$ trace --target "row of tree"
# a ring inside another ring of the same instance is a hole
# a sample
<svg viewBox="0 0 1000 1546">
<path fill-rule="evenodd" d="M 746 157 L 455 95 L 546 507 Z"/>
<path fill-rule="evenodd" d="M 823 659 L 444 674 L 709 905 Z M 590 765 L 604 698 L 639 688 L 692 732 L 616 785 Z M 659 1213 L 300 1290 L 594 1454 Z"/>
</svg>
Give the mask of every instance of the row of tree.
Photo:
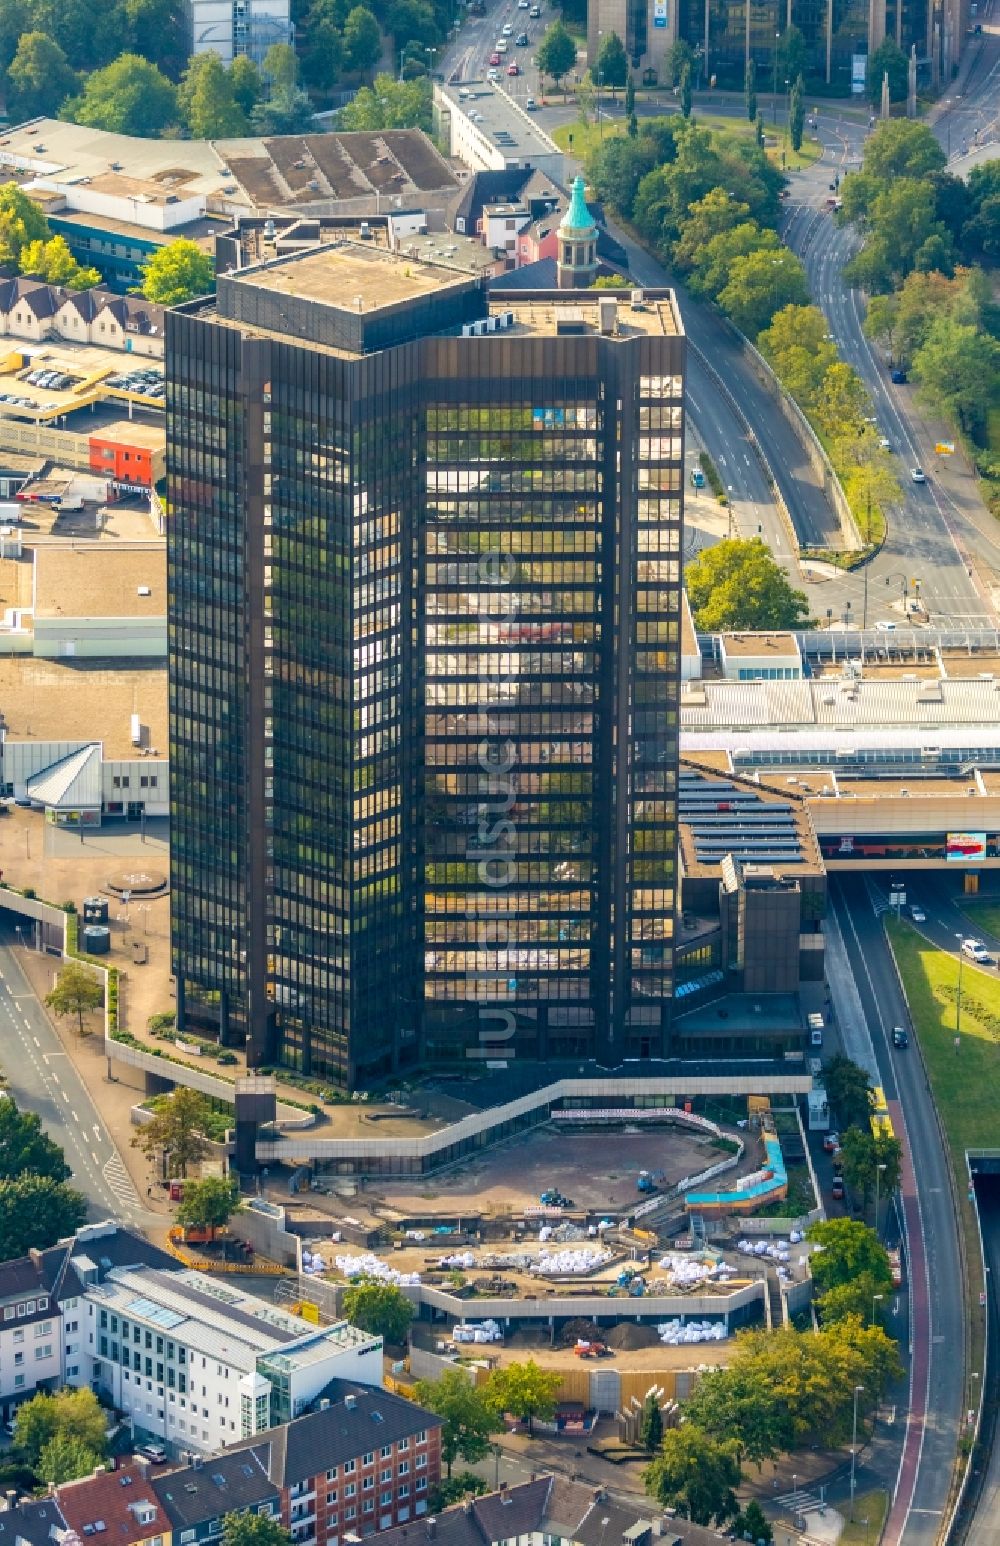
<svg viewBox="0 0 1000 1546">
<path fill-rule="evenodd" d="M 43 1132 L 38 1115 L 20 1111 L 11 1097 L 0 1101 L 0 1262 L 26 1255 L 30 1247 L 46 1249 L 74 1231 L 86 1218 L 86 1203 L 81 1193 L 66 1184 L 71 1174 L 62 1149 Z"/>
</svg>

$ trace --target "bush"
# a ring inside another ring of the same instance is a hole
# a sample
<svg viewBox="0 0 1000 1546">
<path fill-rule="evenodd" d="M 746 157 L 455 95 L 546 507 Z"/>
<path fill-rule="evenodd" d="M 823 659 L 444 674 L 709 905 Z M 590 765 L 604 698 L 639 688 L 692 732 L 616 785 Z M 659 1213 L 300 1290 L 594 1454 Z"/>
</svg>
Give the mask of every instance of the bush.
<svg viewBox="0 0 1000 1546">
<path fill-rule="evenodd" d="M 728 497 L 717 469 L 711 457 L 705 450 L 699 453 L 699 464 L 709 485 L 720 504 L 724 505 L 728 504 Z"/>
<path fill-rule="evenodd" d="M 151 1034 L 157 1035 L 175 1026 L 176 1016 L 174 1011 L 156 1013 L 150 1016 L 147 1022 L 147 1028 Z"/>
<path fill-rule="evenodd" d="M 237 1056 L 231 1050 L 225 1049 L 216 1056 L 216 1063 L 219 1065 L 229 1066 L 237 1064 L 238 1060 Z"/>
</svg>

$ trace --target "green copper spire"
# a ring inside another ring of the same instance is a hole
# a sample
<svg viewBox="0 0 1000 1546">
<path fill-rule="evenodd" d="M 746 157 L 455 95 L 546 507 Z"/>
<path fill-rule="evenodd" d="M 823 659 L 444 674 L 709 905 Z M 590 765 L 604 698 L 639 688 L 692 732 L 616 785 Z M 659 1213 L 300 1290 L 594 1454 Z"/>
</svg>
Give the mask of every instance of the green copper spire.
<svg viewBox="0 0 1000 1546">
<path fill-rule="evenodd" d="M 589 232 L 595 230 L 595 222 L 585 200 L 585 183 L 583 177 L 578 175 L 573 182 L 571 201 L 560 224 L 560 232 Z"/>
</svg>

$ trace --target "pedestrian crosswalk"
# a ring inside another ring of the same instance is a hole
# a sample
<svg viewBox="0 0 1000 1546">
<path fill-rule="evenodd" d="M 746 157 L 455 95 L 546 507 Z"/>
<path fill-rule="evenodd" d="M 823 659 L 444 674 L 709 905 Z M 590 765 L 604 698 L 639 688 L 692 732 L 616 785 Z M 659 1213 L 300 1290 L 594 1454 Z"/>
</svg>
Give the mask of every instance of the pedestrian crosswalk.
<svg viewBox="0 0 1000 1546">
<path fill-rule="evenodd" d="M 120 1156 L 116 1153 L 102 1166 L 102 1173 L 109 1189 L 118 1201 L 125 1207 L 136 1207 L 140 1204 L 138 1194 Z"/>
<path fill-rule="evenodd" d="M 796 1514 L 802 1514 L 820 1509 L 823 1504 L 823 1500 L 819 1493 L 799 1489 L 777 1497 L 773 1500 L 777 1505 Z"/>
</svg>

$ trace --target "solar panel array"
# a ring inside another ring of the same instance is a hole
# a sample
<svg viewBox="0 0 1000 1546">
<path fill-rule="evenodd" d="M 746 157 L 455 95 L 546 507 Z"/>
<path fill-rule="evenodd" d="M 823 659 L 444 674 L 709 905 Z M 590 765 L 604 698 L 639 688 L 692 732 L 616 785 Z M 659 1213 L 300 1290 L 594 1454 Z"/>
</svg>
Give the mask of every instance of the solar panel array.
<svg viewBox="0 0 1000 1546">
<path fill-rule="evenodd" d="M 679 793 L 679 818 L 691 831 L 696 859 L 707 864 L 719 863 L 730 854 L 742 862 L 755 863 L 801 862 L 804 857 L 796 824 L 795 810 L 791 802 L 777 798 L 765 799 L 753 790 L 724 779 L 710 780 L 696 774 L 681 772 Z"/>
</svg>

